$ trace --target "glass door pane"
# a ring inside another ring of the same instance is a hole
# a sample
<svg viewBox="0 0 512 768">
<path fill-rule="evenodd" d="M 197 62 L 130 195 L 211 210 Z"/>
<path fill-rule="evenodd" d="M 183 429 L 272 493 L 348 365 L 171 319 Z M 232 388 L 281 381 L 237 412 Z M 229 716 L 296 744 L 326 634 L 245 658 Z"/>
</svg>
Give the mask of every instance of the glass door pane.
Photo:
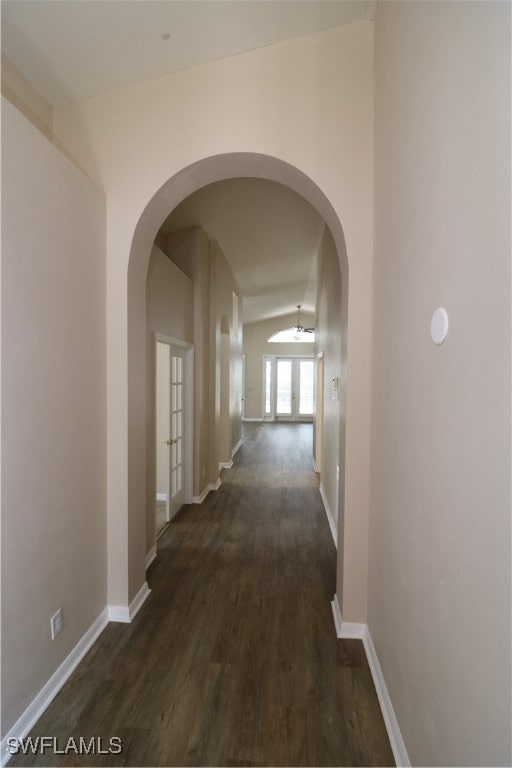
<svg viewBox="0 0 512 768">
<path fill-rule="evenodd" d="M 308 416 L 313 415 L 313 390 L 314 362 L 311 360 L 299 360 L 299 416 Z"/>
<path fill-rule="evenodd" d="M 292 360 L 279 360 L 278 358 L 277 362 L 276 415 L 292 415 Z"/>
<path fill-rule="evenodd" d="M 171 500 L 171 517 L 184 504 L 183 483 L 183 384 L 183 360 L 181 352 L 171 348 L 171 376 L 170 380 L 171 392 L 170 400 L 171 404 L 170 415 L 170 478 Z"/>
<path fill-rule="evenodd" d="M 272 364 L 270 359 L 266 359 L 265 362 L 265 416 L 271 415 L 272 411 L 271 400 L 271 382 Z"/>
</svg>

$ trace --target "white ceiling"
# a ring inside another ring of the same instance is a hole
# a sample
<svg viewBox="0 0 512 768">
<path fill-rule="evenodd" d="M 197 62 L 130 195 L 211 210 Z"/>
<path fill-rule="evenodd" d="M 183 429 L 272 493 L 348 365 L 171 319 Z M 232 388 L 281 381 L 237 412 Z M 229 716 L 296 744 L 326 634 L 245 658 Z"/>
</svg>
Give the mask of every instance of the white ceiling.
<svg viewBox="0 0 512 768">
<path fill-rule="evenodd" d="M 315 304 L 315 259 L 324 225 L 323 221 L 315 209 L 299 195 L 283 185 L 266 180 L 250 178 L 246 179 L 232 179 L 209 185 L 184 200 L 170 215 L 160 230 L 165 233 L 175 232 L 195 226 L 201 226 L 212 239 L 216 239 L 230 264 L 243 295 L 243 321 L 248 322 L 284 315 L 296 310 L 296 304 L 302 304 L 303 310 L 313 312 Z"/>
<path fill-rule="evenodd" d="M 39 93 L 54 107 L 97 95 L 199 64 L 356 21 L 373 19 L 376 0 L 2 0 L 2 50 Z"/>
<path fill-rule="evenodd" d="M 1 47 L 6 55 L 32 85 L 54 108 L 213 60 L 361 20 L 372 20 L 377 0 L 1 0 Z M 302 198 L 281 185 L 254 179 L 228 180 L 202 190 L 181 204 L 171 215 L 165 225 L 168 232 L 199 225 L 219 243 L 231 265 L 243 295 L 243 314 L 245 323 L 293 312 L 299 303 L 306 312 L 315 310 L 314 261 L 323 224 L 315 210 Z"/>
</svg>

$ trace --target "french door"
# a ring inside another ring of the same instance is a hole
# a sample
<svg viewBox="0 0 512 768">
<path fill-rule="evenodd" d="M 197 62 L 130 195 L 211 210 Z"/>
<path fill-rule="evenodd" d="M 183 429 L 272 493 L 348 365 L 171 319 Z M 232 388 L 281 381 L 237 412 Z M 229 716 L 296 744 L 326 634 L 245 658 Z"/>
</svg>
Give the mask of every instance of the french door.
<svg viewBox="0 0 512 768">
<path fill-rule="evenodd" d="M 171 355 L 170 362 L 170 403 L 169 440 L 165 442 L 170 447 L 169 462 L 169 478 L 168 483 L 169 491 L 169 520 L 173 517 L 185 502 L 184 481 L 184 469 L 183 462 L 184 458 L 183 443 L 183 412 L 184 398 L 183 394 L 184 374 L 184 350 L 171 345 L 170 350 Z"/>
<path fill-rule="evenodd" d="M 156 401 L 155 405 L 156 425 L 156 523 L 157 533 L 169 522 L 183 505 L 192 502 L 193 439 L 192 435 L 193 407 L 193 350 L 191 345 L 157 333 L 156 338 Z"/>
<path fill-rule="evenodd" d="M 271 400 L 273 395 L 274 415 L 276 419 L 285 420 L 310 420 L 313 415 L 314 391 L 314 358 L 276 357 L 272 373 L 272 365 L 269 370 L 270 376 L 266 375 L 266 390 L 268 387 L 268 397 L 266 392 L 266 404 Z"/>
</svg>

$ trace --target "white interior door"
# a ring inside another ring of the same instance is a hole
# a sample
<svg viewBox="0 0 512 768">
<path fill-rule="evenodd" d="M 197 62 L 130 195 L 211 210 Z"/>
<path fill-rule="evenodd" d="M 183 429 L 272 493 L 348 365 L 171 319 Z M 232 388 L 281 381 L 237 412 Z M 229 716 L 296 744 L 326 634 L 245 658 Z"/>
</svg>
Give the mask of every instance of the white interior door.
<svg viewBox="0 0 512 768">
<path fill-rule="evenodd" d="M 192 345 L 156 332 L 155 337 L 156 381 L 155 401 L 156 467 L 156 530 L 157 536 L 183 505 L 193 502 L 193 437 L 194 369 Z M 165 512 L 163 505 L 165 499 Z"/>
<path fill-rule="evenodd" d="M 155 381 L 156 385 L 155 398 L 155 423 L 156 445 L 155 455 L 156 461 L 156 529 L 157 535 L 161 532 L 169 520 L 169 449 L 165 442 L 169 440 L 170 386 L 170 358 L 168 345 L 157 342 L 155 352 Z"/>
<path fill-rule="evenodd" d="M 169 436 L 168 444 L 170 453 L 169 458 L 169 520 L 173 517 L 185 502 L 184 475 L 184 350 L 177 347 L 170 346 L 170 413 Z"/>
</svg>

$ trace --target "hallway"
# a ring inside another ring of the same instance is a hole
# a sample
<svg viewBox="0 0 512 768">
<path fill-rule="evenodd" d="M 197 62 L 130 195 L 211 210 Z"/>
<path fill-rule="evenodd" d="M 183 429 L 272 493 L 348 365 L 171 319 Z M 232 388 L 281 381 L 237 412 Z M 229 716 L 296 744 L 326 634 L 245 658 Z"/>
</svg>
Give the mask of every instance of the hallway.
<svg viewBox="0 0 512 768">
<path fill-rule="evenodd" d="M 335 550 L 311 463 L 312 424 L 245 424 L 243 442 L 231 470 L 224 470 L 222 486 L 199 506 L 185 506 L 158 540 L 158 556 L 147 573 L 152 594 L 131 625 L 111 623 L 30 734 L 57 736 L 61 750 L 70 737 L 101 737 L 105 745 L 113 735 L 123 740 L 121 755 L 82 756 L 45 754 L 13 758 L 10 765 L 171 765 L 251 766 L 390 765 L 394 762 L 361 641 L 336 639 L 330 603 L 335 589 Z"/>
</svg>

